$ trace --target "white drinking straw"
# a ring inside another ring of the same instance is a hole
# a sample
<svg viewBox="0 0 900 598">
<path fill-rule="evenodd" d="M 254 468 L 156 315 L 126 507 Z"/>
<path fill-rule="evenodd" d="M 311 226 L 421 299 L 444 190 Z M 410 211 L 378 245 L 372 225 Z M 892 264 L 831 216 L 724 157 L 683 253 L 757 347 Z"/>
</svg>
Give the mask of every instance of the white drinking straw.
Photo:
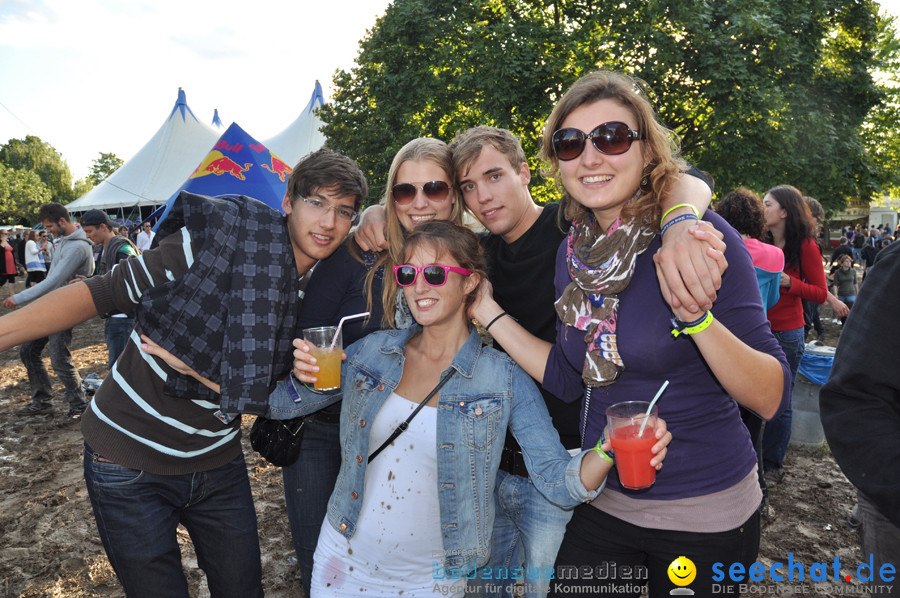
<svg viewBox="0 0 900 598">
<path fill-rule="evenodd" d="M 644 430 L 648 422 L 650 413 L 663 392 L 670 382 L 667 379 L 662 385 L 651 402 L 645 414 L 644 419 L 640 428 L 639 431 L 638 437 L 641 437 Z"/>
<path fill-rule="evenodd" d="M 350 320 L 368 316 L 370 312 L 364 312 L 360 313 L 343 317 L 339 322 L 337 329 L 330 345 L 330 349 L 334 349 L 336 344 L 337 339 L 341 331 L 344 322 Z"/>
</svg>

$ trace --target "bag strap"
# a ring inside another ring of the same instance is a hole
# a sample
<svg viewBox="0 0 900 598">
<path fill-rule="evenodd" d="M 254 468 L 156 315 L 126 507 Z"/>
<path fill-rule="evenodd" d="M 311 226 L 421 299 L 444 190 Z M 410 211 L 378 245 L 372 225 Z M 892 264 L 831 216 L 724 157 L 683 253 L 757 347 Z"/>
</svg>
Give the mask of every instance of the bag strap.
<svg viewBox="0 0 900 598">
<path fill-rule="evenodd" d="M 371 463 L 373 459 L 406 430 L 413 419 L 428 402 L 446 383 L 454 374 L 456 370 L 451 368 L 449 372 L 444 376 L 434 388 L 419 404 L 416 408 L 405 421 L 400 423 L 390 436 L 383 442 L 381 446 L 372 453 L 368 458 L 367 463 Z"/>
</svg>

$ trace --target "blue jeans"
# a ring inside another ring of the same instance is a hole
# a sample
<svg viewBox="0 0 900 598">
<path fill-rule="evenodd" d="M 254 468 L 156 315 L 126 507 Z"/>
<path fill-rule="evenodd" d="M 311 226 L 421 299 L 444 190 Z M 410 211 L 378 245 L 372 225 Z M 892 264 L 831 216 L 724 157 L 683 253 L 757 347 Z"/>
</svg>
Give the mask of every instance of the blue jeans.
<svg viewBox="0 0 900 598">
<path fill-rule="evenodd" d="M 512 578 L 513 570 L 525 564 L 525 595 L 529 597 L 544 597 L 548 591 L 553 566 L 568 523 L 572 516 L 573 510 L 564 510 L 554 505 L 541 495 L 527 477 L 513 475 L 501 469 L 498 473 L 494 495 L 496 514 L 493 529 L 490 559 L 486 566 L 491 568 L 491 578 L 471 581 L 466 592 L 467 596 L 494 597 L 511 597 L 515 580 L 505 583 L 494 574 L 498 570 L 509 571 Z"/>
<path fill-rule="evenodd" d="M 108 349 L 108 361 L 107 368 L 111 369 L 117 358 L 125 348 L 135 323 L 134 318 L 114 317 L 110 317 L 105 320 L 105 336 Z"/>
<path fill-rule="evenodd" d="M 292 539 L 297 555 L 304 591 L 309 597 L 314 555 L 321 527 L 326 515 L 328 502 L 335 485 L 341 465 L 340 424 L 325 422 L 316 419 L 319 415 L 315 413 L 305 419 L 300 454 L 296 463 L 282 469 L 286 505 Z"/>
<path fill-rule="evenodd" d="M 49 352 L 52 366 L 57 376 L 64 386 L 66 397 L 71 409 L 83 411 L 87 404 L 83 390 L 81 379 L 72 359 L 70 348 L 72 337 L 72 328 L 52 335 L 23 343 L 19 348 L 19 355 L 28 375 L 32 404 L 49 404 L 52 399 L 52 388 L 47 370 L 41 356 L 44 347 L 49 344 Z"/>
<path fill-rule="evenodd" d="M 786 454 L 791 434 L 792 414 L 791 400 L 788 404 L 784 412 L 774 419 L 765 423 L 763 437 L 763 470 L 768 471 L 781 468 Z M 804 349 L 804 328 L 794 330 L 780 331 L 772 331 L 784 351 L 791 372 L 792 391 Z"/>
<path fill-rule="evenodd" d="M 189 594 L 176 533 L 179 524 L 183 524 L 191 537 L 200 567 L 206 574 L 211 597 L 242 597 L 263 596 L 257 521 L 243 453 L 229 463 L 214 470 L 180 475 L 159 475 L 120 466 L 95 453 L 85 444 L 84 474 L 99 534 L 110 562 L 129 598 L 187 598 Z"/>
</svg>

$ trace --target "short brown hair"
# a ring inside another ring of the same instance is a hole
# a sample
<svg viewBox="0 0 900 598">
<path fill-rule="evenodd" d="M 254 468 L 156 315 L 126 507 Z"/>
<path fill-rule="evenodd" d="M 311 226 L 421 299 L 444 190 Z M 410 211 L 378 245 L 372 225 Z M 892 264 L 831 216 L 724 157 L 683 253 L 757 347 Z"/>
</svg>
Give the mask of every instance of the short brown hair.
<svg viewBox="0 0 900 598">
<path fill-rule="evenodd" d="M 355 161 L 343 155 L 326 148 L 322 148 L 302 158 L 292 170 L 287 186 L 293 203 L 300 197 L 307 197 L 317 189 L 330 191 L 340 196 L 354 197 L 354 209 L 358 211 L 368 193 L 368 187 L 365 177 Z"/>
<path fill-rule="evenodd" d="M 509 130 L 491 126 L 478 126 L 458 132 L 449 146 L 452 153 L 452 166 L 458 178 L 471 167 L 472 163 L 477 160 L 484 146 L 491 145 L 506 157 L 514 169 L 518 170 L 521 164 L 527 160 L 519 140 Z"/>
<path fill-rule="evenodd" d="M 38 221 L 42 222 L 45 221 L 56 223 L 61 219 L 71 222 L 71 217 L 67 209 L 61 204 L 55 202 L 52 202 L 41 205 L 37 214 Z"/>
</svg>

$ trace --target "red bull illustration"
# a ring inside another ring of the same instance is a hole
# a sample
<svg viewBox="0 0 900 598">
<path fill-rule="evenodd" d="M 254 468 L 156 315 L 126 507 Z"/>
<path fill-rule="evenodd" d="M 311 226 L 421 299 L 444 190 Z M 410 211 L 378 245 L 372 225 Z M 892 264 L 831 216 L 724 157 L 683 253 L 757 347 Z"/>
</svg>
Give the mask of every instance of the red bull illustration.
<svg viewBox="0 0 900 598">
<path fill-rule="evenodd" d="M 252 162 L 245 163 L 243 167 L 230 158 L 218 151 L 214 150 L 208 154 L 197 168 L 188 178 L 193 179 L 212 174 L 219 176 L 227 173 L 242 181 L 247 179 L 243 173 L 248 171 L 253 164 Z"/>
<path fill-rule="evenodd" d="M 292 168 L 286 163 L 279 159 L 275 154 L 271 153 L 271 166 L 263 162 L 260 166 L 264 169 L 268 170 L 274 174 L 278 175 L 281 182 L 285 182 L 288 175 L 292 172 Z"/>
</svg>

